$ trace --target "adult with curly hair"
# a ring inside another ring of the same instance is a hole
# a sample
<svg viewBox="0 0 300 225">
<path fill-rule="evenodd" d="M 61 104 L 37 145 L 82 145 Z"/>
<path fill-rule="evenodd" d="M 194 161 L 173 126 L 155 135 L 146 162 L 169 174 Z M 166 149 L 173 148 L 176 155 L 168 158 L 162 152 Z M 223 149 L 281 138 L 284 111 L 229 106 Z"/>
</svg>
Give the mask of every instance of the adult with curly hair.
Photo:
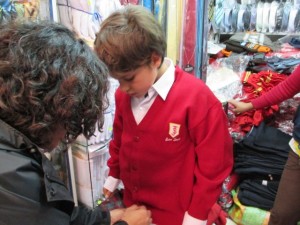
<svg viewBox="0 0 300 225">
<path fill-rule="evenodd" d="M 114 210 L 110 212 L 102 211 L 98 208 L 91 210 L 79 207 L 75 207 L 70 193 L 56 174 L 53 166 L 44 153 L 52 150 L 62 142 L 71 143 L 80 133 L 88 138 L 93 135 L 96 125 L 101 128 L 104 121 L 103 113 L 107 105 L 106 94 L 108 87 L 108 71 L 106 67 L 83 41 L 76 38 L 72 32 L 62 25 L 50 22 L 15 22 L 0 25 L 0 182 L 0 224 L 20 225 L 53 224 L 57 225 L 74 224 L 98 225 L 121 224 L 143 225 L 151 223 L 150 214 L 143 206 L 135 206 L 122 210 Z"/>
</svg>

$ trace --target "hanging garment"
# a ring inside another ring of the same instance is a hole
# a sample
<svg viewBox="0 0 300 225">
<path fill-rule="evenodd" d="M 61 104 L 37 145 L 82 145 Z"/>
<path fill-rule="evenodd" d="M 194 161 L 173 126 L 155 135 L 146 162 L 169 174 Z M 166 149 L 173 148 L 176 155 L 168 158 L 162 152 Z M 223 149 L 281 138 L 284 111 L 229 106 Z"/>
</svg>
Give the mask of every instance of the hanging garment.
<svg viewBox="0 0 300 225">
<path fill-rule="evenodd" d="M 143 0 L 142 3 L 142 5 L 150 11 L 153 12 L 154 11 L 154 7 L 153 2 L 152 0 Z"/>
<path fill-rule="evenodd" d="M 275 27 L 275 31 L 280 31 L 282 25 L 283 15 L 284 4 L 283 2 L 279 2 L 279 4 L 276 12 L 275 19 L 276 20 Z"/>
<path fill-rule="evenodd" d="M 99 14 L 100 18 L 100 22 L 99 27 L 101 23 L 101 22 L 107 18 L 110 14 L 116 10 L 120 9 L 122 7 L 120 2 L 118 1 L 120 0 L 96 0 L 95 3 L 95 12 L 97 12 Z"/>
<path fill-rule="evenodd" d="M 68 28 L 68 29 L 73 30 L 74 30 L 73 26 L 72 9 L 70 8 L 69 1 L 67 0 L 57 0 L 58 14 L 59 14 L 60 22 Z"/>
<path fill-rule="evenodd" d="M 167 27 L 166 37 L 168 45 L 167 46 L 167 57 L 172 59 L 173 62 L 176 62 L 178 48 L 177 35 L 178 20 L 176 19 L 177 17 L 177 8 L 176 1 L 171 1 L 173 2 L 168 2 L 167 7 L 167 24 L 166 29 Z M 159 1 L 158 0 L 155 2 L 157 3 Z"/>
<path fill-rule="evenodd" d="M 184 10 L 183 33 L 183 44 L 181 56 L 182 60 L 181 66 L 183 70 L 192 74 L 194 74 L 195 64 L 196 39 L 196 1 L 192 0 L 187 0 L 185 5 Z"/>
<path fill-rule="evenodd" d="M 248 31 L 250 26 L 251 14 L 250 10 L 249 9 L 246 5 L 241 5 L 241 6 L 238 13 L 237 24 L 237 31 L 240 32 Z"/>
<path fill-rule="evenodd" d="M 123 5 L 131 4 L 138 5 L 139 4 L 139 0 L 120 0 L 120 3 Z"/>
<path fill-rule="evenodd" d="M 295 32 L 298 24 L 299 24 L 300 18 L 300 13 L 299 9 L 293 8 L 292 8 L 290 12 L 288 24 L 288 32 Z"/>
<path fill-rule="evenodd" d="M 216 4 L 214 10 L 214 23 L 215 33 L 220 32 L 221 30 L 222 23 L 224 16 L 224 6 L 223 4 L 224 0 L 216 0 Z"/>
<path fill-rule="evenodd" d="M 271 4 L 270 8 L 269 21 L 269 26 L 268 28 L 269 32 L 274 32 L 276 28 L 276 16 L 279 5 L 280 4 L 276 1 L 273 1 Z"/>
<path fill-rule="evenodd" d="M 227 33 L 231 32 L 232 27 L 231 29 L 232 23 L 231 25 L 232 17 L 232 8 L 226 8 L 225 6 L 224 11 L 224 28 L 226 33 Z"/>
<path fill-rule="evenodd" d="M 256 24 L 256 30 L 257 32 L 261 32 L 263 27 L 263 11 L 264 3 L 261 1 L 259 1 L 257 5 Z"/>
<path fill-rule="evenodd" d="M 250 9 L 251 16 L 250 21 L 250 25 L 249 29 L 250 31 L 254 31 L 255 30 L 256 22 L 257 12 L 256 7 L 256 3 L 252 4 L 248 5 L 248 6 Z"/>
<path fill-rule="evenodd" d="M 95 36 L 96 33 L 99 28 L 96 25 L 93 20 L 94 19 L 95 5 L 95 1 L 97 0 L 88 0 L 90 1 L 82 0 L 66 0 L 68 1 L 71 8 L 73 30 L 77 33 L 79 37 L 89 42 L 93 43 Z"/>
<path fill-rule="evenodd" d="M 184 11 L 183 8 L 184 8 L 183 4 L 184 4 L 182 0 L 176 0 L 177 2 L 177 18 L 178 24 L 176 36 L 177 36 L 177 45 L 179 48 L 177 52 L 176 59 L 176 61 L 174 61 L 175 65 L 179 65 L 181 61 L 181 56 L 183 40 L 183 34 L 182 36 L 183 30 L 183 15 Z M 166 0 L 163 0 L 163 2 L 167 2 Z M 165 4 L 167 3 L 163 3 Z"/>
<path fill-rule="evenodd" d="M 3 22 L 8 21 L 12 19 L 17 17 L 17 13 L 14 4 L 12 4 L 12 1 L 8 0 L 4 0 L 0 1 L 0 25 Z"/>
<path fill-rule="evenodd" d="M 23 3 L 24 7 L 24 15 L 26 18 L 35 19 L 38 17 L 39 13 L 39 1 L 35 0 L 36 1 L 31 1 Z"/>
<path fill-rule="evenodd" d="M 238 14 L 240 6 L 239 4 L 235 4 L 235 5 L 232 10 L 231 24 L 231 28 L 232 32 L 236 32 L 237 30 L 237 22 Z"/>
<path fill-rule="evenodd" d="M 262 24 L 262 28 L 261 32 L 265 33 L 268 32 L 269 24 L 269 20 L 270 8 L 271 4 L 269 2 L 265 2 L 263 6 Z"/>
<path fill-rule="evenodd" d="M 287 31 L 289 22 L 289 18 L 290 12 L 293 6 L 291 2 L 290 1 L 286 1 L 284 4 L 283 10 L 283 14 L 281 27 L 281 31 L 283 32 Z"/>
</svg>

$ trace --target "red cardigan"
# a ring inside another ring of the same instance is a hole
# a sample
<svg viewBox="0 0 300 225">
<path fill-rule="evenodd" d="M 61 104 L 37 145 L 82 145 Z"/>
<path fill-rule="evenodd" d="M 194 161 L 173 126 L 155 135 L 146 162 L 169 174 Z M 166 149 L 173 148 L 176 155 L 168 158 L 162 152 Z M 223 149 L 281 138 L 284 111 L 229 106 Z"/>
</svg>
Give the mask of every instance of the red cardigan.
<svg viewBox="0 0 300 225">
<path fill-rule="evenodd" d="M 227 118 L 220 103 L 205 84 L 199 79 L 176 68 L 175 75 L 175 80 L 165 101 L 158 96 L 141 122 L 137 126 L 131 108 L 130 97 L 118 89 L 116 93 L 116 108 L 113 132 L 113 139 L 110 144 L 110 152 L 111 158 L 107 161 L 110 169 L 109 175 L 122 180 L 125 186 L 124 197 L 125 205 L 142 204 L 151 210 L 154 224 L 161 225 L 181 225 L 186 211 L 192 216 L 202 220 L 206 220 L 210 209 L 217 199 L 221 191 L 222 182 L 230 174 L 233 164 L 232 141 L 228 131 Z"/>
</svg>

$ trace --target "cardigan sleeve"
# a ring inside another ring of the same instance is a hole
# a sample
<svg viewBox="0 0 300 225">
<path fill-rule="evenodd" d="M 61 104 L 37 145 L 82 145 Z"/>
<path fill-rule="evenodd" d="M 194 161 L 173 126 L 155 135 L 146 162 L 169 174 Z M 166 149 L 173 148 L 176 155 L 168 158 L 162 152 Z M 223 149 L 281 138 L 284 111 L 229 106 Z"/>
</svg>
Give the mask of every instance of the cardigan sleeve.
<svg viewBox="0 0 300 225">
<path fill-rule="evenodd" d="M 198 105 L 198 115 L 193 112 L 191 117 L 194 118 L 202 113 L 200 122 L 196 118 L 196 125 L 191 128 L 190 132 L 195 144 L 196 160 L 197 158 L 196 166 L 194 172 L 195 181 L 193 189 L 192 197 L 188 212 L 190 216 L 203 220 L 207 220 L 209 212 L 221 193 L 221 189 L 223 182 L 231 173 L 233 165 L 233 144 L 228 129 L 228 120 L 222 107 L 220 102 L 212 97 Z M 201 109 L 206 108 L 200 113 Z"/>
<path fill-rule="evenodd" d="M 273 88 L 270 91 L 251 101 L 255 109 L 259 109 L 281 103 L 283 101 L 293 97 L 296 94 L 300 91 L 300 66 L 298 66 L 290 76 Z"/>
<path fill-rule="evenodd" d="M 116 92 L 115 97 L 116 101 L 116 107 L 114 120 L 113 127 L 113 137 L 111 141 L 110 140 L 109 149 L 110 157 L 107 162 L 107 164 L 109 168 L 109 173 L 108 175 L 118 179 L 120 179 L 120 175 L 119 156 L 119 152 L 121 144 L 122 126 L 123 122 L 120 110 L 121 110 L 120 103 L 120 91 L 119 88 Z"/>
</svg>

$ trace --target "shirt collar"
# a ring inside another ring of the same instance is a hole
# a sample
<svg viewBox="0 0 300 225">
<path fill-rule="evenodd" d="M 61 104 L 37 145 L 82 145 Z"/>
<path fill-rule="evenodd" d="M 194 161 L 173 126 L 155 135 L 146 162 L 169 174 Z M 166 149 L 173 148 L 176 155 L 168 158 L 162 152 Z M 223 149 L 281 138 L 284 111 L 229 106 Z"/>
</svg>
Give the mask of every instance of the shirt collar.
<svg viewBox="0 0 300 225">
<path fill-rule="evenodd" d="M 175 67 L 171 59 L 167 58 L 164 58 L 164 62 L 168 67 L 166 71 L 162 75 L 153 85 L 150 89 L 149 92 L 156 91 L 160 97 L 164 100 L 165 100 L 174 82 L 175 78 Z"/>
</svg>

